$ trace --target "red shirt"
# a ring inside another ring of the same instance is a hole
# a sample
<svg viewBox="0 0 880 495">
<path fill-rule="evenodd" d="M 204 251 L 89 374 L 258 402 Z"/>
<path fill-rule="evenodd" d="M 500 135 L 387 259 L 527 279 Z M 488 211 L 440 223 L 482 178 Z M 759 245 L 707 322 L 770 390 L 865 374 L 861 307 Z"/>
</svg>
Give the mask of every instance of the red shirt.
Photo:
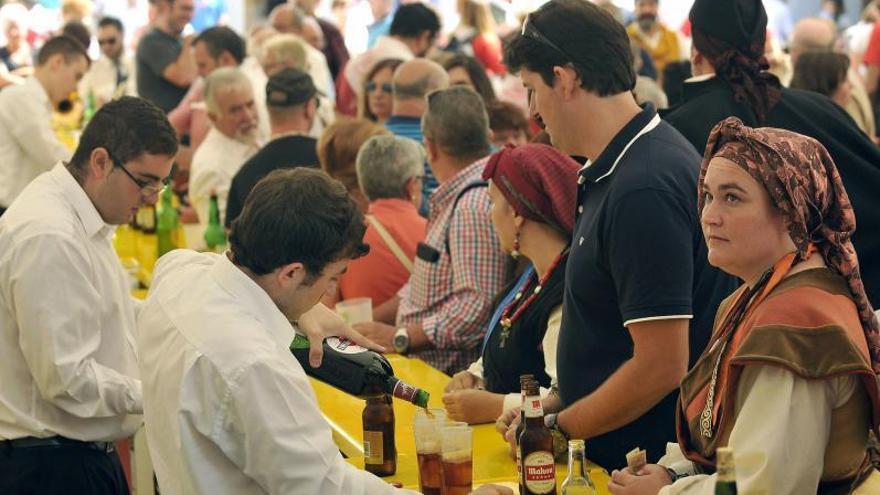
<svg viewBox="0 0 880 495">
<path fill-rule="evenodd" d="M 878 23 L 875 23 L 868 45 L 863 57 L 863 63 L 866 65 L 880 65 L 880 29 L 878 29 Z"/>
<path fill-rule="evenodd" d="M 370 254 L 349 263 L 347 271 L 340 279 L 338 284 L 340 300 L 361 297 L 371 297 L 375 308 L 397 294 L 398 290 L 409 280 L 410 273 L 394 254 L 373 226 L 369 223 L 363 240 L 370 245 Z M 401 199 L 381 199 L 370 203 L 367 214 L 375 217 L 394 239 L 407 257 L 414 260 L 417 244 L 425 238 L 427 220 L 419 215 L 413 202 Z"/>
</svg>

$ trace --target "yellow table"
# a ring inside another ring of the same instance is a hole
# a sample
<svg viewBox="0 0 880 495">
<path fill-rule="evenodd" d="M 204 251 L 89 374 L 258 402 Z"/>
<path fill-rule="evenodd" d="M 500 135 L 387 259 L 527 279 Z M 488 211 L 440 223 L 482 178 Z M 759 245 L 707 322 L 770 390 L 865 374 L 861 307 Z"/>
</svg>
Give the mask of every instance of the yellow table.
<svg viewBox="0 0 880 495">
<path fill-rule="evenodd" d="M 314 379 L 311 379 L 320 407 L 332 429 L 334 438 L 341 451 L 353 465 L 363 468 L 363 436 L 361 416 L 365 402 Z M 516 463 L 509 457 L 507 445 L 491 424 L 474 426 L 473 449 L 473 472 L 474 486 L 490 483 L 516 483 Z M 394 399 L 396 445 L 398 454 L 397 471 L 395 475 L 384 478 L 390 482 L 398 482 L 407 488 L 418 489 L 418 472 L 412 424 L 416 407 L 409 403 Z M 431 393 L 429 407 L 442 408 L 443 389 L 448 381 L 449 377 L 420 360 L 393 354 L 387 356 L 398 378 Z M 588 467 L 590 475 L 600 494 L 607 494 L 608 475 L 603 469 L 591 463 Z M 567 465 L 557 464 L 558 486 L 567 475 Z"/>
</svg>

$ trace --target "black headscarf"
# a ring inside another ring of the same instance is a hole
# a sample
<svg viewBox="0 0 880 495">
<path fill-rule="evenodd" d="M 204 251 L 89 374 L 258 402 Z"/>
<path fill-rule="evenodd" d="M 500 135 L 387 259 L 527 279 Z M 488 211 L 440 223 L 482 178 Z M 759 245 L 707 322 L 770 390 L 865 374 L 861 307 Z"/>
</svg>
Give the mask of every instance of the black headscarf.
<svg viewBox="0 0 880 495">
<path fill-rule="evenodd" d="M 761 0 L 696 0 L 690 12 L 689 18 L 691 23 L 694 45 L 699 52 L 710 60 L 716 70 L 716 76 L 729 83 L 733 89 L 735 98 L 739 102 L 747 102 L 753 110 L 759 122 L 764 122 L 771 110 L 781 97 L 781 85 L 776 77 L 766 71 L 770 66 L 764 54 L 764 46 L 766 39 L 767 16 Z"/>
</svg>

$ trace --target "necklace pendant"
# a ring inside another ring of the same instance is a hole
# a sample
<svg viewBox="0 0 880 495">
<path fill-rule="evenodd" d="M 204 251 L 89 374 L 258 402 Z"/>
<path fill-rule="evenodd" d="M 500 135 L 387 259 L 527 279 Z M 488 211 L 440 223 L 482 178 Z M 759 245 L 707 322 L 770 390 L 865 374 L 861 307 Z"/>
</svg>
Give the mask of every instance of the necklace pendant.
<svg viewBox="0 0 880 495">
<path fill-rule="evenodd" d="M 500 320 L 500 323 L 503 328 L 503 329 L 507 330 L 512 326 L 512 322 L 509 318 L 505 317 Z M 506 337 L 506 332 L 502 335 Z"/>
<path fill-rule="evenodd" d="M 500 348 L 504 348 L 506 344 L 506 342 L 509 336 L 510 331 L 509 327 L 505 327 L 502 331 L 501 337 L 499 345 Z"/>
</svg>

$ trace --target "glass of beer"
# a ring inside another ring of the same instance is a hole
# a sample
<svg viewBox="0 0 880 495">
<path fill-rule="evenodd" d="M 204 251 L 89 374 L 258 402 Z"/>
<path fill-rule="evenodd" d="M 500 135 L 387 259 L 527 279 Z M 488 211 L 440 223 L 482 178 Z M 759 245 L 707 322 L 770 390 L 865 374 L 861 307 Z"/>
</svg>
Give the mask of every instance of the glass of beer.
<svg viewBox="0 0 880 495">
<path fill-rule="evenodd" d="M 468 495 L 472 490 L 472 444 L 473 428 L 457 424 L 442 428 L 441 435 L 442 481 L 442 495 Z"/>
<path fill-rule="evenodd" d="M 445 410 L 439 409 L 431 409 L 427 411 L 417 408 L 413 426 L 419 472 L 419 481 L 420 491 L 426 495 L 441 495 L 441 446 L 440 442 L 441 430 L 445 422 L 446 416 Z"/>
</svg>

